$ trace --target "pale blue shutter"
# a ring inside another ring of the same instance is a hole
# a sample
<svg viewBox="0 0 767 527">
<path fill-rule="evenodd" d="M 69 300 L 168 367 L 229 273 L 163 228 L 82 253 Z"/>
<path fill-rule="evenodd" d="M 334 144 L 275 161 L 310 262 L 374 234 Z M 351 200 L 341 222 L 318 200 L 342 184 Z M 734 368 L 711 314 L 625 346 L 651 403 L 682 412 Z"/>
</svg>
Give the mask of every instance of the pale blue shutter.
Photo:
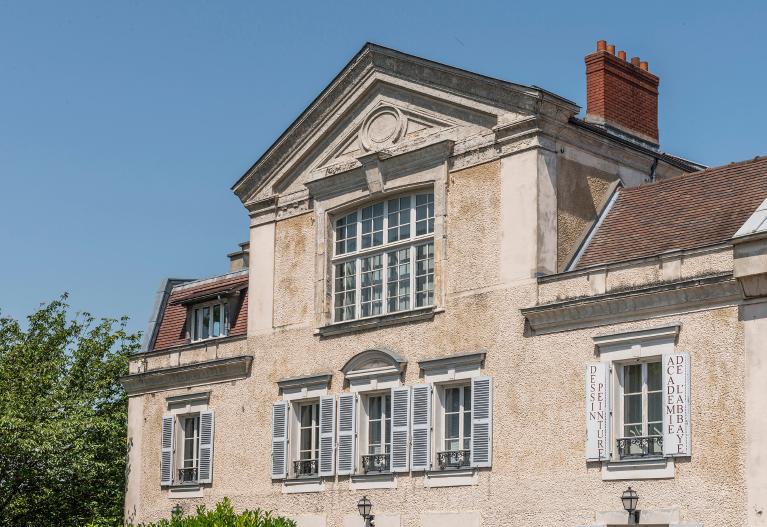
<svg viewBox="0 0 767 527">
<path fill-rule="evenodd" d="M 349 475 L 353 473 L 355 468 L 356 444 L 356 402 L 357 398 L 356 394 L 343 394 L 339 396 L 338 429 L 337 473 L 340 475 Z"/>
<path fill-rule="evenodd" d="M 273 403 L 272 416 L 272 456 L 271 473 L 272 479 L 284 479 L 287 475 L 287 446 L 288 424 L 288 403 L 284 401 Z"/>
<path fill-rule="evenodd" d="M 320 400 L 319 433 L 319 476 L 333 476 L 335 467 L 334 459 L 335 445 L 335 407 L 336 401 L 334 396 L 322 396 Z"/>
<path fill-rule="evenodd" d="M 471 386 L 472 398 L 471 449 L 471 467 L 490 467 L 492 462 L 492 377 L 473 377 Z"/>
<path fill-rule="evenodd" d="M 612 445 L 610 430 L 610 366 L 606 363 L 591 363 L 586 366 L 585 390 L 586 444 L 586 461 L 606 461 L 610 459 Z"/>
<path fill-rule="evenodd" d="M 212 479 L 213 444 L 214 422 L 214 416 L 212 411 L 202 411 L 200 414 L 200 423 L 198 475 L 198 483 L 210 483 Z"/>
<path fill-rule="evenodd" d="M 431 465 L 431 418 L 432 396 L 432 386 L 429 384 L 417 385 L 412 387 L 412 416 L 411 439 L 411 469 L 414 471 L 422 471 L 430 469 Z"/>
<path fill-rule="evenodd" d="M 172 485 L 173 480 L 173 461 L 174 439 L 174 429 L 175 419 L 173 415 L 165 415 L 162 419 L 161 444 L 160 475 L 160 484 L 164 486 Z"/>
<path fill-rule="evenodd" d="M 392 389 L 391 395 L 392 405 L 392 422 L 391 459 L 390 468 L 392 472 L 408 472 L 409 468 L 409 458 L 408 454 L 409 446 L 409 433 L 410 387 L 400 387 Z"/>
<path fill-rule="evenodd" d="M 674 457 L 691 456 L 690 386 L 691 382 L 690 357 L 689 353 L 683 353 L 668 353 L 663 355 L 662 369 L 664 382 L 663 404 L 663 454 L 667 457 Z"/>
</svg>

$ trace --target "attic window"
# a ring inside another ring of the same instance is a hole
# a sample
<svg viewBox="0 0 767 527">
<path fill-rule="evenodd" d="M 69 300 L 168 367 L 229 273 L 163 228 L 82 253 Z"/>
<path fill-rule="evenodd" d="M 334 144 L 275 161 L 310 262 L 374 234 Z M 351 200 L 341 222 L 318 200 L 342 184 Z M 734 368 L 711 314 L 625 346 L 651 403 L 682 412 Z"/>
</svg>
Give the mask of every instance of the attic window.
<svg viewBox="0 0 767 527">
<path fill-rule="evenodd" d="M 229 329 L 228 302 L 225 300 L 216 300 L 216 301 L 199 304 L 192 306 L 191 311 L 191 340 L 194 342 L 223 337 L 228 335 Z"/>
</svg>

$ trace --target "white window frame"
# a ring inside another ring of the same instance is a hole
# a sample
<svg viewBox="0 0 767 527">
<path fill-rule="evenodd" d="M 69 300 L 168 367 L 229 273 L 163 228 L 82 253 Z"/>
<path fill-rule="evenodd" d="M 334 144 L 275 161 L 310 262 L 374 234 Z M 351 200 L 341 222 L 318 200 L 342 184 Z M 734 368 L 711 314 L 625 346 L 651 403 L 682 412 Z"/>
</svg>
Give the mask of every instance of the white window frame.
<svg viewBox="0 0 767 527">
<path fill-rule="evenodd" d="M 391 446 L 391 436 L 388 443 L 389 451 L 386 450 L 387 444 L 386 440 L 387 430 L 390 434 L 391 424 L 391 413 L 392 411 L 391 390 L 368 393 L 364 394 L 364 420 L 363 424 L 365 432 L 364 442 L 365 446 L 363 455 L 374 455 L 374 453 L 370 452 L 371 446 L 369 429 L 372 421 L 371 414 L 371 399 L 376 398 L 381 398 L 381 407 L 382 409 L 381 418 L 376 420 L 381 422 L 381 433 L 382 443 L 377 445 L 384 449 L 377 454 L 390 454 Z M 385 403 L 387 398 L 389 399 L 388 408 Z"/>
<path fill-rule="evenodd" d="M 320 443 L 319 418 L 320 398 L 305 398 L 290 401 L 288 432 L 288 453 L 287 457 L 288 469 L 287 468 L 288 479 L 294 480 L 319 478 L 319 449 Z M 301 426 L 301 413 L 302 407 L 313 406 L 313 422 L 311 428 L 312 440 L 312 447 L 311 451 L 315 457 L 301 460 L 301 433 L 305 428 Z M 308 461 L 313 460 L 316 465 L 316 470 L 314 474 L 308 475 L 300 475 L 296 473 L 294 462 L 299 461 Z"/>
<path fill-rule="evenodd" d="M 199 477 L 197 474 L 193 480 L 185 481 L 180 481 L 179 470 L 192 469 L 197 470 L 199 462 L 200 440 L 200 412 L 176 415 L 177 441 L 177 460 L 175 472 L 173 475 L 174 484 L 196 484 Z M 193 450 L 193 454 L 192 459 L 193 463 L 193 467 L 186 467 L 186 449 L 187 443 L 186 430 L 185 426 L 187 419 L 195 419 Z"/>
<path fill-rule="evenodd" d="M 228 336 L 230 327 L 229 312 L 229 299 L 216 299 L 216 300 L 192 305 L 190 308 L 190 342 L 199 342 L 221 338 Z M 215 336 L 212 335 L 213 319 L 213 310 L 216 305 L 220 306 L 222 319 L 221 322 L 221 330 L 219 335 Z M 202 314 L 204 308 L 209 308 L 210 312 L 210 318 L 209 335 L 206 337 L 202 337 L 202 328 L 200 327 L 202 323 Z M 197 336 L 199 326 L 200 337 Z"/>
<path fill-rule="evenodd" d="M 174 417 L 173 453 L 171 466 L 172 474 L 172 482 L 168 490 L 167 498 L 171 499 L 188 498 L 202 498 L 202 485 L 198 482 L 180 483 L 178 476 L 178 469 L 183 466 L 183 433 L 182 422 L 184 418 L 196 416 L 199 418 L 202 412 L 210 410 L 208 405 L 209 391 L 165 398 L 168 413 Z M 198 431 L 197 454 L 198 469 L 200 445 Z"/>
<path fill-rule="evenodd" d="M 618 399 L 614 405 L 613 413 L 616 418 L 616 439 L 615 454 L 620 460 L 620 457 L 617 446 L 617 441 L 621 439 L 627 439 L 631 437 L 625 435 L 625 372 L 624 368 L 631 366 L 641 366 L 641 372 L 641 396 L 642 418 L 641 423 L 631 423 L 634 424 L 641 424 L 642 430 L 641 438 L 649 436 L 649 413 L 648 364 L 655 363 L 659 364 L 662 370 L 662 356 L 655 356 L 653 357 L 647 357 L 640 360 L 625 361 L 621 361 L 613 363 L 614 374 L 617 375 Z M 661 370 L 661 386 L 660 390 L 655 390 L 661 394 L 661 421 L 660 419 L 661 433 L 663 424 L 662 418 L 663 392 L 662 380 L 663 376 Z M 641 459 L 663 458 L 662 447 L 661 453 L 656 455 L 649 455 Z"/>
<path fill-rule="evenodd" d="M 441 470 L 439 463 L 439 453 L 449 452 L 446 448 L 446 417 L 448 413 L 446 410 L 447 394 L 447 390 L 455 388 L 460 388 L 459 434 L 459 447 L 458 451 L 469 451 L 469 456 L 466 460 L 465 468 L 469 468 L 471 461 L 471 446 L 464 448 L 464 422 L 466 415 L 464 400 L 466 387 L 471 388 L 472 382 L 470 377 L 453 382 L 436 384 L 437 395 L 434 402 L 436 405 L 434 435 L 433 441 L 434 451 L 432 458 L 432 465 L 435 470 Z"/>
<path fill-rule="evenodd" d="M 410 193 L 393 195 L 384 199 L 366 203 L 358 208 L 335 215 L 332 221 L 333 232 L 332 236 L 331 281 L 331 310 L 333 323 L 340 323 L 377 317 L 395 313 L 402 313 L 434 306 L 436 298 L 435 283 L 436 278 L 434 234 L 436 221 L 434 192 L 431 188 Z M 410 270 L 409 285 L 409 308 L 389 311 L 388 283 L 389 253 L 402 249 L 408 249 Z M 381 313 L 362 316 L 362 259 L 381 255 Z M 354 273 L 354 317 L 340 319 L 337 315 L 336 292 L 338 265 L 353 261 Z M 418 292 L 416 292 L 417 248 L 431 243 L 432 261 L 432 274 L 431 301 L 420 306 L 416 306 Z M 383 204 L 383 244 L 362 249 L 362 210 L 379 204 Z M 402 199 L 408 196 L 411 201 L 409 227 L 409 237 L 388 242 L 389 230 L 389 201 Z M 337 224 L 352 214 L 356 214 L 355 250 L 337 254 Z M 416 201 L 418 195 L 431 195 L 431 201 L 424 206 L 432 208 L 432 215 L 426 217 L 427 225 L 430 221 L 432 225 L 431 231 L 421 235 L 416 235 L 417 220 L 416 215 L 417 208 Z"/>
</svg>

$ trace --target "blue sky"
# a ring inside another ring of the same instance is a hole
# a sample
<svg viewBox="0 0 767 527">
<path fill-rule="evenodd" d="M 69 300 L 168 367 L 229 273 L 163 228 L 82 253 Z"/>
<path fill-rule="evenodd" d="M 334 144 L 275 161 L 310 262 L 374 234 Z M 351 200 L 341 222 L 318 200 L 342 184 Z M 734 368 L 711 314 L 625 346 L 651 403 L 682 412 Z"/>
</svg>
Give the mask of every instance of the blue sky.
<svg viewBox="0 0 767 527">
<path fill-rule="evenodd" d="M 202 277 L 227 271 L 226 254 L 247 238 L 247 214 L 229 188 L 365 43 L 371 41 L 430 59 L 520 83 L 538 85 L 585 105 L 584 56 L 593 50 L 596 40 L 605 39 L 650 63 L 650 69 L 661 77 L 660 126 L 662 149 L 712 166 L 767 153 L 765 2 L 439 2 L 401 2 L 91 1 L 0 1 L 0 238 L 0 309 L 4 315 L 21 317 L 67 290 L 73 307 L 102 316 L 130 315 L 132 330 L 144 330 L 157 286 L 163 277 Z"/>
</svg>

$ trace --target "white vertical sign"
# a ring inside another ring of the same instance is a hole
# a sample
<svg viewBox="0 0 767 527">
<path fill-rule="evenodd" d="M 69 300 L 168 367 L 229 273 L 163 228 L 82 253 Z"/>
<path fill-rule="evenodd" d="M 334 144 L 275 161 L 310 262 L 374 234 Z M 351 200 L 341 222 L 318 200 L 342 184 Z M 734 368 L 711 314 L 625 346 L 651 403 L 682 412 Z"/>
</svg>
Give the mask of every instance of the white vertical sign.
<svg viewBox="0 0 767 527">
<path fill-rule="evenodd" d="M 669 353 L 663 355 L 664 397 L 663 424 L 663 455 L 669 457 L 691 455 L 690 399 L 690 358 L 689 353 Z"/>
<path fill-rule="evenodd" d="M 588 461 L 609 460 L 610 456 L 609 381 L 609 365 L 605 363 L 593 363 L 586 366 L 586 422 L 587 434 L 586 457 Z"/>
</svg>

